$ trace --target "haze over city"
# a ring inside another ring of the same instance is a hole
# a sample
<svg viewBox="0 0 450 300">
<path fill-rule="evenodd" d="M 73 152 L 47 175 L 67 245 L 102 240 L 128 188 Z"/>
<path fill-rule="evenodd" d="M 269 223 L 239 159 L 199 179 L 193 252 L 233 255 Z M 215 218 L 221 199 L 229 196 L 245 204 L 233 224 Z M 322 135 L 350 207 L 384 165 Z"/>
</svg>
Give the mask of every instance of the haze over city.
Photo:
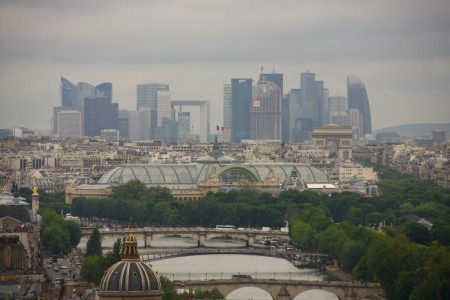
<svg viewBox="0 0 450 300">
<path fill-rule="evenodd" d="M 77 1 L 71 2 L 41 1 L 0 1 L 0 128 L 24 126 L 34 129 L 49 130 L 53 107 L 61 104 L 59 81 L 61 75 L 75 82 L 83 81 L 95 84 L 111 82 L 113 86 L 113 100 L 123 109 L 136 109 L 136 84 L 158 82 L 169 84 L 173 99 L 202 99 L 211 101 L 211 128 L 223 123 L 223 84 L 230 83 L 231 78 L 258 78 L 262 65 L 265 73 L 275 72 L 284 74 L 284 92 L 300 87 L 300 73 L 308 71 L 315 73 L 317 79 L 323 81 L 331 96 L 338 95 L 346 96 L 346 79 L 349 74 L 363 79 L 368 94 L 374 130 L 389 126 L 410 123 L 445 123 L 450 121 L 450 4 L 446 1 L 371 2 L 351 1 L 200 1 Z"/>
</svg>

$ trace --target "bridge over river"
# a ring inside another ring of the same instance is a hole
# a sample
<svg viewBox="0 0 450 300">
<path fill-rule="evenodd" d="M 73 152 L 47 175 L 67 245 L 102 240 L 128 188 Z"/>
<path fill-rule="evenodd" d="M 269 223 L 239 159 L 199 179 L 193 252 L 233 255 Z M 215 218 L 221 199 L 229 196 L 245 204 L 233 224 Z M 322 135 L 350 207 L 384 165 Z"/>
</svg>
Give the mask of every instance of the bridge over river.
<svg viewBox="0 0 450 300">
<path fill-rule="evenodd" d="M 267 231 L 254 229 L 232 230 L 199 227 L 193 228 L 179 227 L 175 228 L 153 227 L 146 227 L 142 228 L 133 228 L 133 233 L 137 239 L 145 241 L 144 245 L 146 248 L 151 246 L 152 241 L 160 238 L 172 236 L 195 239 L 198 243 L 198 247 L 204 247 L 207 240 L 215 238 L 231 238 L 243 241 L 246 243 L 247 247 L 253 247 L 256 242 L 267 239 L 289 240 L 289 236 L 287 232 L 276 230 Z M 103 229 L 99 230 L 101 238 L 119 238 L 127 236 L 130 232 L 130 228 L 126 228 L 122 229 Z M 82 236 L 87 236 L 91 234 L 94 228 L 82 228 Z"/>
<path fill-rule="evenodd" d="M 261 289 L 270 294 L 273 299 L 288 300 L 294 299 L 298 295 L 309 290 L 324 290 L 332 293 L 342 300 L 352 300 L 365 299 L 380 300 L 384 299 L 384 293 L 379 284 L 373 283 L 363 283 L 339 281 L 321 282 L 323 281 L 285 280 L 249 279 L 229 279 L 225 280 L 219 280 L 185 281 L 175 282 L 176 289 L 209 290 L 216 289 L 226 297 L 232 292 L 240 288 L 247 287 L 253 287 Z"/>
</svg>

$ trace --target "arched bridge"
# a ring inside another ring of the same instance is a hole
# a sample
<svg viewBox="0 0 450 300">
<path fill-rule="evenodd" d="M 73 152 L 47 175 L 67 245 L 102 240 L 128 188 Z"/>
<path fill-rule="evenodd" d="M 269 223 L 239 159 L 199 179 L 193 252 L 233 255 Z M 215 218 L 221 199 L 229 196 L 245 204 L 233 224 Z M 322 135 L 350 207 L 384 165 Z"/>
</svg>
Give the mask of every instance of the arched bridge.
<svg viewBox="0 0 450 300">
<path fill-rule="evenodd" d="M 309 281 L 281 280 L 260 280 L 246 279 L 234 280 L 193 281 L 179 282 L 175 283 L 177 289 L 208 290 L 216 289 L 226 297 L 232 292 L 240 288 L 247 287 L 255 287 L 263 290 L 270 294 L 273 300 L 289 300 L 293 299 L 298 295 L 306 291 L 315 289 L 327 291 L 332 293 L 342 300 L 351 300 L 366 299 L 379 300 L 384 299 L 384 293 L 379 284 L 371 283 L 364 284 L 351 282 L 331 282 Z"/>
<path fill-rule="evenodd" d="M 133 233 L 138 240 L 145 240 L 145 247 L 150 247 L 153 240 L 164 237 L 173 236 L 191 238 L 198 241 L 198 247 L 204 247 L 207 240 L 215 238 L 230 238 L 245 241 L 248 247 L 253 247 L 255 243 L 260 240 L 273 238 L 289 240 L 288 233 L 278 230 L 266 231 L 254 229 L 234 230 L 227 230 L 212 228 L 205 228 L 201 227 L 193 228 L 181 228 L 144 227 L 146 228 L 134 228 Z M 100 234 L 102 238 L 108 237 L 113 238 L 128 236 L 130 229 L 111 229 L 109 230 L 99 230 Z M 82 234 L 85 236 L 90 235 L 93 229 L 83 229 Z"/>
</svg>

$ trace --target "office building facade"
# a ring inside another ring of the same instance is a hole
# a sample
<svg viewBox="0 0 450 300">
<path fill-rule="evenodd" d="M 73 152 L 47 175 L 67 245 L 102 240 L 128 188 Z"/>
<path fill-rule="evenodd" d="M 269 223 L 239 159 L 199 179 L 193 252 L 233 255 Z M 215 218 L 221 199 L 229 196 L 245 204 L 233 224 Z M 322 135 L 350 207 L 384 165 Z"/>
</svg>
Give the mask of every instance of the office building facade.
<svg viewBox="0 0 450 300">
<path fill-rule="evenodd" d="M 280 87 L 272 81 L 260 81 L 257 85 L 257 95 L 252 101 L 250 111 L 250 139 L 257 140 L 276 140 L 281 141 L 281 137 L 282 99 L 282 92 Z"/>
<path fill-rule="evenodd" d="M 81 112 L 78 110 L 62 110 L 57 113 L 57 122 L 58 126 L 57 130 L 59 138 L 69 138 L 76 139 L 82 137 L 82 121 Z"/>
<path fill-rule="evenodd" d="M 248 78 L 236 78 L 231 80 L 231 142 L 238 143 L 242 140 L 249 139 L 250 137 L 250 108 L 251 104 L 253 87 L 253 83 L 252 79 Z"/>
<path fill-rule="evenodd" d="M 118 129 L 118 103 L 109 103 L 108 99 L 104 98 L 86 98 L 84 102 L 84 134 L 87 136 L 101 136 L 101 129 Z"/>
<path fill-rule="evenodd" d="M 364 84 L 362 80 L 354 76 L 347 76 L 347 89 L 348 109 L 358 109 L 362 116 L 363 120 L 363 124 L 362 133 L 363 135 L 372 133 L 372 129 L 371 116 L 369 102 L 367 92 Z"/>
</svg>

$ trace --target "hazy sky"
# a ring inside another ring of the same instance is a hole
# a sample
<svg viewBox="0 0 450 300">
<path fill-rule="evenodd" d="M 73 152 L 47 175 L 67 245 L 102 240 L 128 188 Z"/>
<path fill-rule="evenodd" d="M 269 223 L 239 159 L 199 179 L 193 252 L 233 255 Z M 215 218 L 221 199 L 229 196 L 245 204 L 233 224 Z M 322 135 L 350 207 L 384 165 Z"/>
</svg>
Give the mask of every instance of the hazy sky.
<svg viewBox="0 0 450 300">
<path fill-rule="evenodd" d="M 450 122 L 450 1 L 424 0 L 373 1 L 355 0 L 296 0 L 288 1 L 244 0 L 113 1 L 4 1 L 0 1 L 0 128 L 23 126 L 35 129 L 49 129 L 53 106 L 60 106 L 59 76 L 63 75 L 74 83 L 84 81 L 95 85 L 105 82 L 113 83 L 113 102 L 118 102 L 120 109 L 136 109 L 136 83 L 161 82 L 170 84 L 173 99 L 206 99 L 211 101 L 211 126 L 222 123 L 223 84 L 240 77 L 257 79 L 262 64 L 265 72 L 284 73 L 284 91 L 300 87 L 300 73 L 308 70 L 315 73 L 318 80 L 323 80 L 331 95 L 346 95 L 346 79 L 348 75 L 357 76 L 364 81 L 368 94 L 372 115 L 373 129 L 408 123 L 429 123 Z"/>
</svg>

